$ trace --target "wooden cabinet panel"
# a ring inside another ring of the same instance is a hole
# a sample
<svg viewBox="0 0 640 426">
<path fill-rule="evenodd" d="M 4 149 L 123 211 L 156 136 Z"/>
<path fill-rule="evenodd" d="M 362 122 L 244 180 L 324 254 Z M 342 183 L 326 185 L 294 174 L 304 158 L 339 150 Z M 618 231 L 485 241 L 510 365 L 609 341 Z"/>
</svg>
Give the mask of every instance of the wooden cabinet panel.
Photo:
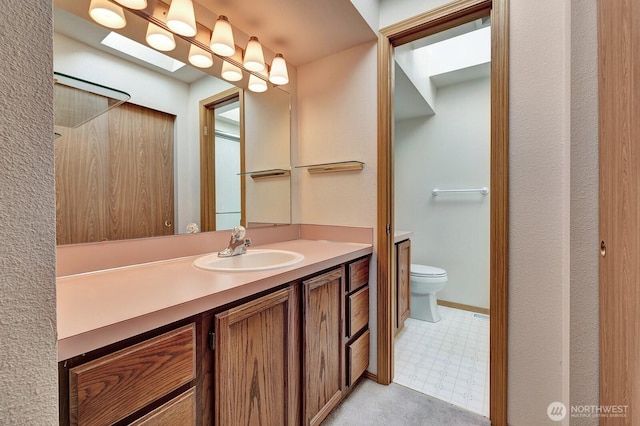
<svg viewBox="0 0 640 426">
<path fill-rule="evenodd" d="M 278 426 L 299 424 L 299 393 L 298 378 L 299 350 L 298 291 L 296 286 L 291 286 L 216 315 L 215 320 L 216 343 L 215 354 L 215 412 L 218 425 L 271 425 Z"/>
<path fill-rule="evenodd" d="M 73 368 L 69 371 L 70 389 L 70 416 L 72 425 L 96 425 L 111 424 L 126 417 L 148 404 L 187 383 L 195 379 L 195 325 L 191 324 Z"/>
<path fill-rule="evenodd" d="M 354 291 L 363 286 L 368 284 L 369 280 L 369 257 L 367 257 L 352 263 L 348 265 L 348 280 L 346 286 L 346 291 L 350 292 Z"/>
<path fill-rule="evenodd" d="M 347 385 L 350 386 L 362 375 L 368 366 L 369 362 L 370 331 L 368 330 L 347 347 L 347 362 L 348 366 Z"/>
<path fill-rule="evenodd" d="M 342 326 L 343 322 L 344 278 L 343 268 L 339 268 L 303 282 L 303 322 L 304 326 L 303 341 L 303 366 L 304 375 L 303 386 L 304 392 L 303 403 L 304 425 L 318 425 L 338 403 L 342 396 L 344 359 L 344 342 Z"/>
<path fill-rule="evenodd" d="M 347 334 L 348 338 L 352 337 L 368 324 L 369 316 L 369 287 L 368 286 L 359 290 L 355 293 L 349 296 L 348 295 L 347 322 L 348 327 Z"/>
<path fill-rule="evenodd" d="M 140 419 L 132 423 L 131 426 L 173 426 L 177 425 L 186 426 L 196 426 L 196 395 L 195 388 L 191 388 L 186 392 L 164 404 Z"/>
<path fill-rule="evenodd" d="M 404 325 L 405 320 L 410 316 L 410 299 L 411 295 L 410 286 L 410 240 L 406 240 L 397 244 L 396 245 L 397 264 L 396 275 L 397 273 L 396 282 L 397 305 L 396 316 L 396 322 L 395 326 L 397 331 L 401 329 Z"/>
</svg>

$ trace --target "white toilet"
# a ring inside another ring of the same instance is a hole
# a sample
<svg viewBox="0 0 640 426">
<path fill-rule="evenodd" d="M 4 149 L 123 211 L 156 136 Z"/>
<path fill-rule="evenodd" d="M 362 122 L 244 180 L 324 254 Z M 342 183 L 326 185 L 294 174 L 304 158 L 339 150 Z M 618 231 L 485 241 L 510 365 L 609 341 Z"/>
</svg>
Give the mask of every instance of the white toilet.
<svg viewBox="0 0 640 426">
<path fill-rule="evenodd" d="M 410 264 L 410 284 L 411 288 L 410 311 L 410 317 L 421 320 L 431 322 L 437 322 L 441 319 L 438 312 L 436 293 L 444 288 L 447 282 L 447 274 L 446 270 L 431 266 L 416 264 Z"/>
</svg>

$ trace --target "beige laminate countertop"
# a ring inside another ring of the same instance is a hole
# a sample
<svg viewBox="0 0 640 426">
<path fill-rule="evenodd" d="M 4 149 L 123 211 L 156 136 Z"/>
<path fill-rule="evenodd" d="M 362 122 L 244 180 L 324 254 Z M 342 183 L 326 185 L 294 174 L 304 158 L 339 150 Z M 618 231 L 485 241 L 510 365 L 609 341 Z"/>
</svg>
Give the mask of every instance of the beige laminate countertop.
<svg viewBox="0 0 640 426">
<path fill-rule="evenodd" d="M 255 272 L 214 272 L 201 270 L 194 267 L 193 262 L 199 255 L 62 277 L 57 278 L 57 305 L 58 361 L 64 360 L 161 326 L 223 305 L 245 297 L 318 272 L 344 262 L 372 253 L 372 246 L 368 244 L 305 240 L 294 240 L 255 247 L 296 251 L 306 256 L 303 262 L 287 268 Z"/>
</svg>

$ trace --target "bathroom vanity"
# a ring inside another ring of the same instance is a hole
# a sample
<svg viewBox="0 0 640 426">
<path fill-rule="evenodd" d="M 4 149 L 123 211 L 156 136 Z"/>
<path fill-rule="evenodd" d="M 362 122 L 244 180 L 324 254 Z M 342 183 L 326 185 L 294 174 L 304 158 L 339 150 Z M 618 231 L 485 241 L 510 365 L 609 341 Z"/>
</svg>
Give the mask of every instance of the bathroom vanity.
<svg viewBox="0 0 640 426">
<path fill-rule="evenodd" d="M 410 313 L 411 283 L 410 284 L 411 244 L 410 236 L 413 234 L 409 232 L 396 231 L 394 238 L 396 263 L 396 268 L 395 287 L 396 297 L 394 323 L 394 332 L 397 333 L 403 328 L 405 320 L 409 317 Z"/>
<path fill-rule="evenodd" d="M 58 278 L 58 304 L 70 308 L 60 316 L 59 335 L 60 424 L 83 425 L 116 424 L 151 425 L 232 425 L 237 424 L 318 425 L 350 390 L 367 368 L 369 358 L 368 295 L 370 244 L 304 240 L 294 240 L 267 245 L 267 248 L 290 250 L 305 255 L 304 261 L 294 266 L 266 271 L 236 272 L 212 272 L 194 268 L 193 263 L 197 255 Z"/>
</svg>

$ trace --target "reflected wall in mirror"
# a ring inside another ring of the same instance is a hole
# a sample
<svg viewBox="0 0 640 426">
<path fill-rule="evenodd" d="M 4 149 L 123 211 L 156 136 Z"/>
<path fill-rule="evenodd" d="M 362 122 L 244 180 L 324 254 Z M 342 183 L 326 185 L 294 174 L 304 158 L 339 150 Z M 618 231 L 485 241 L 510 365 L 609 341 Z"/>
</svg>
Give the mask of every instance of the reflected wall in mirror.
<svg viewBox="0 0 640 426">
<path fill-rule="evenodd" d="M 131 95 L 130 101 L 74 129 L 56 125 L 56 174 L 58 244 L 65 244 L 186 233 L 189 224 L 195 223 L 203 230 L 228 229 L 240 223 L 248 227 L 290 223 L 290 94 L 271 85 L 265 93 L 255 93 L 240 89 L 210 74 L 221 68 L 221 63 L 208 70 L 201 70 L 185 65 L 190 44 L 176 36 L 176 49 L 168 56 L 161 57 L 168 69 L 162 69 L 104 45 L 103 41 L 112 31 L 91 22 L 87 13 L 89 1 L 54 0 L 54 70 L 126 92 Z M 230 90 L 237 90 L 238 109 L 207 125 L 202 109 L 207 100 Z M 146 20 L 127 13 L 127 28 L 118 31 L 131 38 L 144 40 Z M 255 172 L 274 169 L 288 172 L 257 179 Z M 204 225 L 202 211 L 218 212 L 217 219 Z M 210 200 L 203 193 L 203 185 L 213 187 L 217 196 Z M 201 150 L 206 153 L 208 142 L 215 148 L 210 159 L 201 158 Z M 201 174 L 202 163 L 209 161 L 211 175 Z M 225 158 L 227 150 L 234 152 L 234 157 Z"/>
</svg>

